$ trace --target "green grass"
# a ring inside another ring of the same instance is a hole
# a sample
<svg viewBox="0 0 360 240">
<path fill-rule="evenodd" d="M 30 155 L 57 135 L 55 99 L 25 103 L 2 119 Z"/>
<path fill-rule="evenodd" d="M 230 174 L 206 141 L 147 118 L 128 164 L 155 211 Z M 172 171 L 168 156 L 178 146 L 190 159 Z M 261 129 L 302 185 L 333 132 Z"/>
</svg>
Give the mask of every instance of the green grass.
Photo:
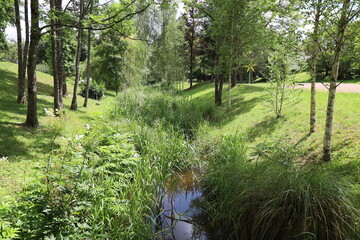
<svg viewBox="0 0 360 240">
<path fill-rule="evenodd" d="M 317 132 L 308 136 L 309 122 L 310 92 L 306 91 L 301 92 L 299 102 L 284 109 L 283 117 L 276 119 L 275 114 L 269 110 L 266 106 L 268 99 L 266 88 L 267 84 L 241 84 L 232 89 L 232 99 L 233 103 L 231 111 L 227 110 L 227 91 L 223 91 L 223 105 L 220 109 L 222 118 L 220 123 L 208 128 L 203 134 L 207 138 L 218 139 L 224 134 L 228 134 L 237 131 L 244 135 L 252 148 L 258 144 L 263 143 L 270 144 L 276 142 L 282 142 L 287 145 L 294 145 L 301 154 L 298 160 L 318 160 L 321 156 L 327 100 L 327 93 L 323 92 L 317 92 Z M 359 123 L 360 109 L 360 94 L 354 93 L 336 93 L 333 134 L 333 152 L 335 160 L 339 159 L 344 161 L 357 160 L 360 153 L 360 132 Z M 194 101 L 204 102 L 205 101 L 209 104 L 214 104 L 214 95 L 213 84 L 208 83 L 190 91 L 185 91 L 183 95 L 190 98 Z"/>
<path fill-rule="evenodd" d="M 311 81 L 311 77 L 310 73 L 306 72 L 303 72 L 292 75 L 294 76 L 294 80 L 295 82 L 304 83 L 310 83 Z M 355 78 L 357 79 L 351 79 L 339 80 L 339 82 L 349 83 L 356 84 L 360 84 L 360 78 Z M 325 82 L 329 82 L 329 80 L 330 79 L 326 78 L 322 81 Z"/>
<path fill-rule="evenodd" d="M 48 152 L 54 147 L 59 147 L 64 141 L 59 138 L 53 144 L 53 137 L 54 133 L 58 132 L 65 137 L 70 137 L 83 132 L 86 124 L 91 124 L 92 121 L 106 114 L 112 105 L 114 93 L 108 92 L 107 96 L 100 103 L 100 105 L 96 105 L 96 101 L 89 99 L 88 108 L 82 108 L 83 98 L 78 95 L 78 112 L 70 111 L 71 95 L 65 97 L 64 102 L 66 114 L 64 118 L 53 118 L 45 115 L 44 108 L 51 109 L 53 105 L 52 90 L 52 77 L 46 73 L 37 72 L 38 87 L 38 115 L 41 128 L 34 130 L 22 128 L 21 124 L 25 122 L 26 116 L 26 105 L 20 105 L 16 103 L 17 93 L 17 65 L 12 63 L 4 62 L 0 62 L 0 148 L 0 157 L 7 157 L 7 160 L 0 160 L 0 193 L 12 192 L 18 189 L 23 182 L 34 173 L 33 167 L 42 166 Z M 68 92 L 71 93 L 73 85 L 69 79 L 68 84 Z"/>
</svg>

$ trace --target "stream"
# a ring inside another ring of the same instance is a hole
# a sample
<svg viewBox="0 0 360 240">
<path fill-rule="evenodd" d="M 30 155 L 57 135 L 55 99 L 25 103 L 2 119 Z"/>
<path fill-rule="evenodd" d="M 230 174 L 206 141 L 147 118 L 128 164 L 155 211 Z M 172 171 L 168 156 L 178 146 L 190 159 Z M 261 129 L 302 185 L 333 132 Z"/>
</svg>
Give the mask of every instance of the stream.
<svg viewBox="0 0 360 240">
<path fill-rule="evenodd" d="M 160 234 L 159 233 L 161 239 L 172 240 L 189 240 L 191 239 L 206 240 L 210 239 L 207 233 L 203 231 L 201 226 L 196 223 L 195 217 L 201 213 L 200 209 L 195 206 L 202 201 L 202 193 L 197 179 L 201 174 L 200 170 L 196 170 L 182 172 L 176 176 L 177 180 L 171 179 L 167 185 L 167 192 L 164 197 L 162 205 L 163 210 L 159 218 L 160 225 L 162 230 Z"/>
</svg>

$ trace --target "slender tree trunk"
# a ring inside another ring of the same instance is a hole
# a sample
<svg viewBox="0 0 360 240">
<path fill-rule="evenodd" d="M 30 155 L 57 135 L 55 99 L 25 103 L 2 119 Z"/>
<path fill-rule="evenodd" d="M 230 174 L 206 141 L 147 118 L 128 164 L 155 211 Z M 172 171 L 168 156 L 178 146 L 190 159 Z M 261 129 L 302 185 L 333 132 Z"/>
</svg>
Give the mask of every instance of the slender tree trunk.
<svg viewBox="0 0 360 240">
<path fill-rule="evenodd" d="M 82 41 L 82 32 L 83 34 L 82 24 L 84 5 L 84 0 L 80 0 L 80 13 L 79 20 L 78 39 L 77 46 L 76 61 L 75 66 L 76 72 L 75 77 L 75 81 L 73 93 L 72 101 L 71 105 L 70 110 L 77 110 L 77 94 L 78 86 L 80 78 L 80 69 L 79 69 L 81 53 Z"/>
<path fill-rule="evenodd" d="M 232 87 L 231 84 L 232 86 L 231 76 L 231 72 L 230 70 L 228 77 L 228 109 L 230 110 L 232 105 L 231 92 Z"/>
<path fill-rule="evenodd" d="M 57 115 L 60 109 L 59 92 L 59 81 L 58 62 L 58 55 L 57 47 L 58 49 L 57 41 L 57 37 L 55 27 L 56 21 L 54 18 L 50 20 L 52 25 L 51 28 L 51 33 L 52 53 L 52 58 L 53 78 L 53 84 L 54 110 L 55 115 Z M 55 0 L 50 0 L 50 10 L 53 14 L 52 17 L 53 15 L 56 19 L 55 6 Z"/>
<path fill-rule="evenodd" d="M 36 72 L 37 52 L 38 44 L 40 40 L 39 17 L 40 17 L 39 10 L 39 4 L 38 0 L 31 0 L 31 33 L 30 40 L 29 55 L 27 71 L 28 77 L 28 95 L 27 116 L 25 126 L 32 128 L 36 128 L 39 126 L 37 114 L 37 85 Z"/>
<path fill-rule="evenodd" d="M 335 41 L 335 49 L 331 75 L 329 92 L 327 109 L 325 130 L 323 146 L 323 161 L 327 162 L 331 162 L 331 144 L 333 123 L 334 107 L 336 91 L 340 60 L 340 55 L 343 44 L 344 34 L 346 27 L 348 23 L 347 20 L 347 16 L 350 3 L 350 0 L 343 0 L 343 3 L 340 21 L 338 25 L 338 29 L 337 34 Z"/>
<path fill-rule="evenodd" d="M 26 102 L 26 97 L 25 92 L 26 94 L 25 79 L 25 75 L 23 71 L 24 67 L 23 66 L 23 49 L 21 32 L 20 13 L 19 0 L 14 0 L 15 16 L 15 22 L 17 33 L 17 41 L 18 61 L 18 93 L 17 102 L 20 104 L 25 104 Z"/>
<path fill-rule="evenodd" d="M 314 27 L 313 37 L 312 62 L 312 72 L 311 93 L 311 97 L 310 118 L 310 133 L 311 133 L 315 132 L 316 128 L 316 91 L 315 86 L 316 82 L 317 70 L 317 64 L 318 44 L 318 33 L 321 10 L 322 4 L 322 0 L 318 0 L 317 2 L 316 9 Z"/>
<path fill-rule="evenodd" d="M 89 91 L 90 80 L 91 68 L 91 58 L 90 60 L 91 54 L 91 31 L 89 28 L 88 33 L 88 40 L 87 45 L 88 43 L 87 50 L 87 74 L 86 81 L 85 94 L 85 98 L 83 106 L 86 107 L 87 107 Z"/>
<path fill-rule="evenodd" d="M 30 30 L 29 25 L 28 8 L 28 0 L 24 0 L 24 4 L 25 28 L 25 43 L 23 51 L 23 69 L 24 79 L 26 83 L 26 72 L 28 56 L 29 46 L 29 32 Z"/>
<path fill-rule="evenodd" d="M 55 21 L 56 23 L 55 30 L 55 34 L 56 48 L 55 48 L 57 60 L 57 64 L 56 68 L 57 68 L 58 79 L 57 88 L 58 94 L 59 108 L 63 108 L 63 84 L 65 80 L 65 73 L 64 66 L 62 42 L 63 42 L 63 31 L 60 26 L 62 25 L 61 17 L 62 7 L 62 0 L 54 0 L 54 5 L 57 17 Z"/>
</svg>

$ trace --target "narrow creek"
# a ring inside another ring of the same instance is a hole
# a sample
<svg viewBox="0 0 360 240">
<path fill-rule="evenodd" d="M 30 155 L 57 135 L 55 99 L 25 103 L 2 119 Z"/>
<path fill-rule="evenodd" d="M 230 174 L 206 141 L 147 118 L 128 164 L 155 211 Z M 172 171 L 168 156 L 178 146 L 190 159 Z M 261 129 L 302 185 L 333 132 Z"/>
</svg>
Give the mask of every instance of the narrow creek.
<svg viewBox="0 0 360 240">
<path fill-rule="evenodd" d="M 211 239 L 208 235 L 196 221 L 196 218 L 201 212 L 197 206 L 201 202 L 203 197 L 198 178 L 201 176 L 200 170 L 196 169 L 192 169 L 194 170 L 181 172 L 177 176 L 173 176 L 168 182 L 167 186 L 167 192 L 164 197 L 162 204 L 162 212 L 159 218 L 162 231 L 160 234 L 161 239 L 172 240 L 188 240 L 192 239 L 205 240 Z"/>
</svg>

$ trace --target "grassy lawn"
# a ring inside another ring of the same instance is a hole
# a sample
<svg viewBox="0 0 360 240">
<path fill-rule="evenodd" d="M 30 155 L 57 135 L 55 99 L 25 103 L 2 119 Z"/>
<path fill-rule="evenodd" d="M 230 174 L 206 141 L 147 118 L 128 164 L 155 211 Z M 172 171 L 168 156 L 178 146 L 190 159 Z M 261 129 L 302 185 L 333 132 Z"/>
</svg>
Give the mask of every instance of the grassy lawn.
<svg viewBox="0 0 360 240">
<path fill-rule="evenodd" d="M 48 156 L 49 151 L 56 147 L 60 147 L 65 141 L 64 137 L 69 138 L 81 133 L 85 130 L 85 125 L 90 124 L 110 110 L 114 97 L 114 92 L 108 92 L 107 96 L 100 102 L 89 99 L 88 108 L 81 107 L 84 99 L 78 95 L 78 111 L 74 112 L 69 110 L 71 102 L 71 95 L 65 97 L 64 102 L 66 112 L 64 117 L 60 118 L 55 118 L 45 115 L 44 108 L 51 109 L 53 105 L 52 90 L 52 77 L 46 73 L 37 72 L 38 88 L 38 115 L 40 124 L 40 128 L 36 130 L 26 129 L 21 126 L 21 123 L 25 122 L 26 116 L 26 105 L 20 105 L 16 103 L 17 93 L 17 65 L 12 63 L 4 62 L 0 62 L 0 156 L 0 174 L 0 195 L 3 192 L 11 192 L 19 188 L 19 183 L 27 181 L 29 176 L 36 172 L 33 167 L 42 167 Z M 73 87 L 72 81 L 68 81 L 68 91 L 71 92 Z M 57 138 L 54 143 L 53 138 L 55 133 L 59 133 L 62 137 Z M 6 161 L 1 157 L 7 157 Z"/>
<path fill-rule="evenodd" d="M 309 122 L 310 92 L 305 91 L 300 92 L 300 101 L 297 103 L 284 108 L 283 117 L 277 119 L 267 106 L 268 102 L 268 98 L 266 88 L 266 84 L 241 84 L 232 89 L 232 97 L 233 105 L 230 111 L 227 108 L 227 86 L 224 85 L 222 113 L 222 121 L 217 126 L 209 127 L 204 135 L 210 137 L 209 141 L 213 138 L 217 138 L 224 134 L 239 132 L 246 138 L 250 147 L 249 151 L 259 143 L 271 144 L 278 143 L 285 148 L 293 146 L 301 153 L 300 160 L 313 160 L 321 158 L 322 144 L 324 132 L 325 117 L 327 101 L 327 93 L 323 92 L 317 92 L 317 132 L 308 136 Z M 333 134 L 333 158 L 344 161 L 357 160 L 360 153 L 360 94 L 354 93 L 338 93 L 336 94 Z M 204 85 L 197 87 L 190 91 L 185 91 L 184 95 L 190 97 L 195 101 L 206 101 L 212 105 L 214 101 L 214 95 L 213 84 L 208 83 Z"/>
<path fill-rule="evenodd" d="M 312 82 L 311 81 L 311 77 L 309 73 L 307 72 L 300 72 L 302 73 L 295 74 L 294 77 L 295 82 L 308 83 Z M 343 81 L 345 83 L 360 84 L 360 78 L 355 78 L 357 79 L 353 79 L 339 80 L 339 82 Z M 328 78 L 326 78 L 322 81 L 325 82 L 329 82 Z"/>
</svg>

